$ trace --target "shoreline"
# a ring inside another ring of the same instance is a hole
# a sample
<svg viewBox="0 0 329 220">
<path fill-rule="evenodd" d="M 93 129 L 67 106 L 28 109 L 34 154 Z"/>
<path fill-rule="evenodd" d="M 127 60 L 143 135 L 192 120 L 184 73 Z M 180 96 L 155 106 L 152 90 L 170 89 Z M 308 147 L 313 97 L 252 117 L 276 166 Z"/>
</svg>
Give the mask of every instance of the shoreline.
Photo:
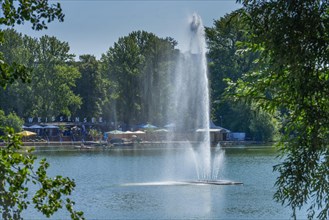
<svg viewBox="0 0 329 220">
<path fill-rule="evenodd" d="M 22 142 L 22 147 L 29 147 L 33 146 L 38 147 L 49 147 L 47 146 L 55 147 L 76 146 L 80 146 L 82 143 L 87 146 L 98 147 L 110 147 L 113 145 L 103 141 L 104 142 L 88 141 L 84 142 L 78 141 L 52 141 L 46 142 L 48 141 L 42 141 L 38 142 Z M 276 142 L 270 142 L 248 141 L 219 141 L 221 142 L 211 144 L 212 147 L 216 147 L 219 143 L 222 147 L 230 147 L 237 146 L 242 145 L 240 146 L 257 145 L 272 145 Z M 125 143 L 125 144 L 129 144 L 137 146 L 141 145 L 160 144 L 176 144 L 193 143 L 195 142 L 183 141 L 143 141 L 138 143 L 130 142 Z M 2 142 L 0 142 L 1 147 L 6 145 L 6 143 Z"/>
</svg>

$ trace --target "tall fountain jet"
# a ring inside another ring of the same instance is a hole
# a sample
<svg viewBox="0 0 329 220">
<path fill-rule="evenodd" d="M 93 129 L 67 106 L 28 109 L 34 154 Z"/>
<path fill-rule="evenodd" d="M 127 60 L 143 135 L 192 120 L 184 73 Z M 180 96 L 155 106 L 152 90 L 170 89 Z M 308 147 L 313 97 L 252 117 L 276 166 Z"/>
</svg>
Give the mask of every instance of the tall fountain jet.
<svg viewBox="0 0 329 220">
<path fill-rule="evenodd" d="M 189 36 L 189 47 L 188 51 L 179 56 L 176 69 L 174 82 L 174 91 L 172 97 L 172 106 L 170 106 L 169 119 L 175 126 L 176 131 L 171 140 L 185 138 L 189 140 L 194 153 L 194 157 L 198 180 L 208 180 L 215 179 L 213 170 L 210 147 L 209 120 L 209 95 L 207 69 L 206 50 L 206 45 L 204 27 L 201 19 L 199 15 L 195 14 L 194 13 L 190 21 Z M 188 137 L 181 137 L 185 133 L 189 133 Z"/>
</svg>

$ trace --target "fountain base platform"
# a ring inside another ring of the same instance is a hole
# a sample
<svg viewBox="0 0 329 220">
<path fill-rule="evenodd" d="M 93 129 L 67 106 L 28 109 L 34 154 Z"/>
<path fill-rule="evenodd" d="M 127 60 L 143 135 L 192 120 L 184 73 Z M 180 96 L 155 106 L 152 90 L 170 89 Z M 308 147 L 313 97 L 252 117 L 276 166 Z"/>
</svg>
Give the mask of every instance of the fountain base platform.
<svg viewBox="0 0 329 220">
<path fill-rule="evenodd" d="M 198 185 L 241 185 L 244 183 L 240 182 L 237 182 L 225 180 L 198 180 L 196 181 L 186 181 L 186 183 Z"/>
<path fill-rule="evenodd" d="M 198 180 L 194 181 L 169 181 L 153 182 L 149 182 L 133 183 L 129 183 L 121 184 L 121 186 L 175 186 L 194 185 L 237 185 L 241 185 L 244 183 L 240 182 L 236 182 L 227 180 Z"/>
</svg>

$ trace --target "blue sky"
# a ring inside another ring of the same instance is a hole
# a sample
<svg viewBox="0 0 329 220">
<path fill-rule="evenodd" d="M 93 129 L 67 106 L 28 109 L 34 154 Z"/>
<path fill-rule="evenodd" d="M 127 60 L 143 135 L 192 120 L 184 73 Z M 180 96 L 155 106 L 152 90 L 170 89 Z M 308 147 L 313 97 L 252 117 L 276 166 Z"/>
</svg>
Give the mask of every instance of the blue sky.
<svg viewBox="0 0 329 220">
<path fill-rule="evenodd" d="M 240 7 L 234 0 L 192 0 L 188 1 L 178 0 L 160 0 L 156 1 L 148 0 L 84 0 L 62 0 L 61 3 L 65 16 L 64 23 L 54 22 L 49 25 L 47 30 L 37 32 L 32 30 L 28 24 L 15 28 L 19 31 L 34 37 L 39 37 L 46 34 L 52 36 L 56 36 L 59 40 L 69 42 L 71 52 L 78 56 L 84 54 L 92 54 L 99 58 L 104 53 L 121 37 L 126 36 L 133 31 L 142 30 L 154 33 L 160 37 L 173 37 L 178 43 L 178 48 L 185 51 L 185 32 L 189 18 L 194 12 L 199 14 L 202 18 L 204 25 L 209 27 L 213 26 L 213 21 Z"/>
</svg>

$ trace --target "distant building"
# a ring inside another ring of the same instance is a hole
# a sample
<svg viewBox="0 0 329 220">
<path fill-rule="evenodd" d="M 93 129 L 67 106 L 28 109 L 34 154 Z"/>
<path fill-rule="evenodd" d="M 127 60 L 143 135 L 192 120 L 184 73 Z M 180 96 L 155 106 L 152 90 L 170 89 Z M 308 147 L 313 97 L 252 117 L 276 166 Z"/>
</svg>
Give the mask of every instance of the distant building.
<svg viewBox="0 0 329 220">
<path fill-rule="evenodd" d="M 221 141 L 225 141 L 229 140 L 229 136 L 230 130 L 224 128 L 220 126 L 215 125 L 211 120 L 210 122 L 210 126 L 209 130 L 210 134 L 210 141 L 212 144 L 216 144 Z M 201 132 L 206 130 L 205 129 L 198 129 L 197 132 Z"/>
</svg>

